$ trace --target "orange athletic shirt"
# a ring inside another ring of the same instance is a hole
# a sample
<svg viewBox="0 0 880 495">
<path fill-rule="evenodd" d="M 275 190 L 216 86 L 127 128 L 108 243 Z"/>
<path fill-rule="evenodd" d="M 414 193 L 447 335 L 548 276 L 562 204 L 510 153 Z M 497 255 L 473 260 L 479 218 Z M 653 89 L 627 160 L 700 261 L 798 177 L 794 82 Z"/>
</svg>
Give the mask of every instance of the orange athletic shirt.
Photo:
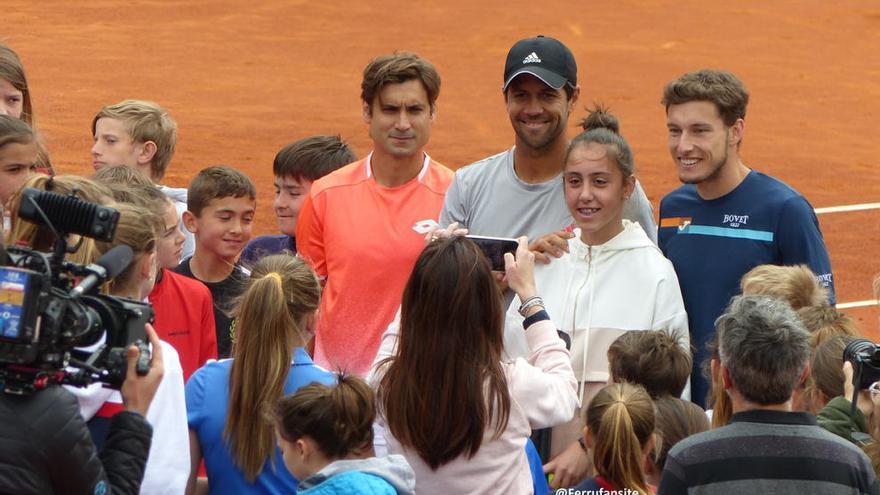
<svg viewBox="0 0 880 495">
<path fill-rule="evenodd" d="M 379 185 L 372 176 L 370 166 L 371 155 L 337 170 L 314 183 L 297 219 L 296 241 L 298 254 L 309 262 L 318 275 L 326 278 L 316 331 L 314 362 L 330 371 L 340 368 L 363 376 L 367 373 L 378 350 L 382 333 L 393 319 L 414 263 L 424 247 L 425 225 L 435 223 L 442 208 L 446 191 L 452 181 L 453 172 L 425 156 L 423 168 L 417 177 L 398 187 L 390 188 Z"/>
</svg>

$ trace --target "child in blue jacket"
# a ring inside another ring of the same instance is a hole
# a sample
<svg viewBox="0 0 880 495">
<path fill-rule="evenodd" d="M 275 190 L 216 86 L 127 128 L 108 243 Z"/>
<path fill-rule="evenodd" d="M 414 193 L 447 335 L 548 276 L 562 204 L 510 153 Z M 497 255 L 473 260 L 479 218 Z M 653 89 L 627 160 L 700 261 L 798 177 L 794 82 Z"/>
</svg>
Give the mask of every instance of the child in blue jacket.
<svg viewBox="0 0 880 495">
<path fill-rule="evenodd" d="M 330 386 L 318 383 L 312 383 L 279 400 L 275 409 L 276 433 L 286 467 L 300 482 L 297 489 L 298 494 L 318 495 L 331 494 L 356 494 L 379 495 L 414 494 L 415 475 L 403 456 L 371 457 L 373 442 L 373 422 L 375 418 L 374 391 L 360 378 L 342 373 L 339 377 L 338 384 Z"/>
</svg>

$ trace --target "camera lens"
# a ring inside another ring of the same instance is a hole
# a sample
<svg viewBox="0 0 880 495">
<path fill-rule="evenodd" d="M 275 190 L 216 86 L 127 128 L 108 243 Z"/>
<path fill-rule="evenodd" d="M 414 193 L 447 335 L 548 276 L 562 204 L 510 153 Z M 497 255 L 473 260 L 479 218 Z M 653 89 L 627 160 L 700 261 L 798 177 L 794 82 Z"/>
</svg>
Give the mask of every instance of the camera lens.
<svg viewBox="0 0 880 495">
<path fill-rule="evenodd" d="M 864 338 L 859 338 L 851 341 L 845 347 L 843 354 L 843 360 L 855 363 L 871 358 L 877 350 L 874 343 Z"/>
</svg>

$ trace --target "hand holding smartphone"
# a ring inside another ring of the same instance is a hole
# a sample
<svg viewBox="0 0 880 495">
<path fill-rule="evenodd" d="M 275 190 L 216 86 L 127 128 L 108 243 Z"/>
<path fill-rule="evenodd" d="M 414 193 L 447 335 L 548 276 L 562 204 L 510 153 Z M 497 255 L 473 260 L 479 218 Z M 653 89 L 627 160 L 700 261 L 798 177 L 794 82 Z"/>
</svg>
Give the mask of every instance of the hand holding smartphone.
<svg viewBox="0 0 880 495">
<path fill-rule="evenodd" d="M 507 253 L 515 254 L 519 243 L 516 239 L 506 238 L 469 235 L 464 236 L 474 242 L 488 259 L 493 271 L 505 272 L 504 254 Z"/>
</svg>

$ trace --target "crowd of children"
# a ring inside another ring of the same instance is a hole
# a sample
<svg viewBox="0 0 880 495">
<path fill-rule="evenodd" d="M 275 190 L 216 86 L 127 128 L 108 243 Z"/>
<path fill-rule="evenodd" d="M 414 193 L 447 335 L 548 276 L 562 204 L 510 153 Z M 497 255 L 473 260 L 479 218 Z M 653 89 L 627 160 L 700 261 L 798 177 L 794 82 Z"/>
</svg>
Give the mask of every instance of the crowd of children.
<svg viewBox="0 0 880 495">
<path fill-rule="evenodd" d="M 140 493 L 150 494 L 243 493 L 547 493 L 551 487 L 572 488 L 574 493 L 656 493 L 673 447 L 688 437 L 729 424 L 740 410 L 731 398 L 730 369 L 717 335 L 708 349 L 695 349 L 676 270 L 641 223 L 629 220 L 624 208 L 644 194 L 636 179 L 633 153 L 610 112 L 597 105 L 582 123 L 584 131 L 563 147 L 560 198 L 572 227 L 530 247 L 523 236 L 516 252 L 506 254 L 503 278 L 458 225 L 437 225 L 452 173 L 423 154 L 441 80 L 429 62 L 407 53 L 374 59 L 365 71 L 362 99 L 375 149 L 361 161 L 339 136 L 311 136 L 284 146 L 274 159 L 274 208 L 279 233 L 252 236 L 256 202 L 263 194 L 241 170 L 226 166 L 204 167 L 183 190 L 161 185 L 177 144 L 177 125 L 164 108 L 150 101 L 126 100 L 100 108 L 92 121 L 94 170 L 88 176 L 57 175 L 34 127 L 34 112 L 22 63 L 12 50 L 0 44 L 0 190 L 6 243 L 47 250 L 54 239 L 50 230 L 18 218 L 21 190 L 28 187 L 71 195 L 115 208 L 121 214 L 112 243 L 83 238 L 70 260 L 89 264 L 118 244 L 132 248 L 133 262 L 104 288 L 108 293 L 152 303 L 166 374 L 146 417 L 155 429 Z M 829 293 L 809 267 L 764 265 L 749 270 L 741 279 L 741 294 L 772 296 L 791 307 L 810 336 L 810 363 L 791 395 L 789 409 L 817 415 L 819 425 L 850 442 L 852 430 L 877 435 L 880 411 L 869 393 L 853 408 L 852 366 L 843 361 L 844 348 L 861 334 L 852 321 L 831 305 Z M 122 408 L 120 393 L 96 386 L 73 389 L 96 446 L 104 442 L 109 418 Z M 690 400 L 693 367 L 703 366 L 711 388 L 707 411 Z M 553 428 L 548 448 L 538 454 L 530 436 L 541 428 Z M 529 90 L 512 84 L 510 105 L 528 105 Z M 552 76 L 538 71 L 526 75 L 553 89 Z M 877 469 L 880 450 L 873 443 L 863 448 Z M 457 183 L 455 195 L 471 194 Z M 694 362 L 705 351 L 710 359 Z"/>
</svg>

